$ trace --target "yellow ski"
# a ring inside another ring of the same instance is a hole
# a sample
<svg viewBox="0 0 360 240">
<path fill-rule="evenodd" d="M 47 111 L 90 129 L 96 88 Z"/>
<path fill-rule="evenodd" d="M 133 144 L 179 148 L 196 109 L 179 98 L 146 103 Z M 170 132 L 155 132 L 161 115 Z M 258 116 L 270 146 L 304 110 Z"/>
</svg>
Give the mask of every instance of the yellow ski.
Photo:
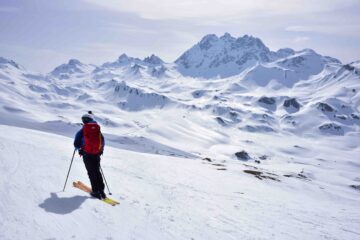
<svg viewBox="0 0 360 240">
<path fill-rule="evenodd" d="M 79 189 L 87 193 L 91 193 L 92 191 L 92 189 L 85 184 L 80 181 L 76 181 L 78 182 L 73 182 L 73 185 L 74 187 Z M 107 197 L 108 198 L 100 199 L 100 200 L 104 202 L 113 206 L 120 204 L 119 202 Z"/>
</svg>

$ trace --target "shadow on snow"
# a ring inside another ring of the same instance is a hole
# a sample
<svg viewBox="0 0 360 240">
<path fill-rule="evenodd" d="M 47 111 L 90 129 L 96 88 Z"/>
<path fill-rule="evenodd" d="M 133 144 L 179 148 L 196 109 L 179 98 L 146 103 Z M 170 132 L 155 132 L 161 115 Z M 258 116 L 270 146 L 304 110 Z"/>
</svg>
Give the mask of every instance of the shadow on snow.
<svg viewBox="0 0 360 240">
<path fill-rule="evenodd" d="M 55 193 L 51 193 L 51 195 L 49 198 L 45 199 L 43 203 L 39 204 L 39 207 L 44 209 L 46 212 L 50 212 L 58 214 L 62 214 L 62 215 L 71 213 L 72 212 L 79 208 L 84 201 L 90 197 L 82 196 L 77 196 L 71 197 L 59 198 L 57 194 Z"/>
</svg>

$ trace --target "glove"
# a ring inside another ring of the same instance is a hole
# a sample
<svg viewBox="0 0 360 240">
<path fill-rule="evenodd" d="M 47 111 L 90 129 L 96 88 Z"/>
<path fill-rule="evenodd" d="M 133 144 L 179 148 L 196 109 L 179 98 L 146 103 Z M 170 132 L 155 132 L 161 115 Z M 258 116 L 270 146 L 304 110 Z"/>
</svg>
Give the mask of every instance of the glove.
<svg viewBox="0 0 360 240">
<path fill-rule="evenodd" d="M 84 150 L 83 149 L 79 149 L 78 152 L 80 156 L 83 156 L 84 154 Z"/>
</svg>

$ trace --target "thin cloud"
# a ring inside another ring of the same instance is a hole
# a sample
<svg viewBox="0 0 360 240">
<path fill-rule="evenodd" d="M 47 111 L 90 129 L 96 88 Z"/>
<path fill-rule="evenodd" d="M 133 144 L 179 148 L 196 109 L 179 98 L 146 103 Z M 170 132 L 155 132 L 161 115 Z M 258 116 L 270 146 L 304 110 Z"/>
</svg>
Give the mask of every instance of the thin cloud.
<svg viewBox="0 0 360 240">
<path fill-rule="evenodd" d="M 173 19 L 196 18 L 220 18 L 225 17 L 252 16 L 253 14 L 276 15 L 297 15 L 311 13 L 317 13 L 330 11 L 351 6 L 359 2 L 356 0 L 317 0 L 315 5 L 313 0 L 295 0 L 291 1 L 285 0 L 270 1 L 266 0 L 253 0 L 249 1 L 227 0 L 223 1 L 217 0 L 204 0 L 200 1 L 186 0 L 179 1 L 177 0 L 134 0 L 130 1 L 124 0 L 84 0 L 114 10 L 134 13 L 144 18 L 151 19 Z"/>
<path fill-rule="evenodd" d="M 302 43 L 310 40 L 310 38 L 305 36 L 301 36 L 303 37 L 296 37 L 293 41 L 296 43 Z"/>
<path fill-rule="evenodd" d="M 315 31 L 314 27 L 312 26 L 290 26 L 288 27 L 284 30 L 291 32 L 311 32 Z"/>
<path fill-rule="evenodd" d="M 300 26 L 289 26 L 285 28 L 285 31 L 291 32 L 302 33 L 311 33 L 326 34 L 337 35 L 341 34 L 343 36 L 359 36 L 359 31 L 356 29 L 359 29 L 359 24 L 355 23 L 340 23 L 329 21 L 331 22 L 325 23 L 327 24 L 306 26 L 304 25 Z"/>
<path fill-rule="evenodd" d="M 41 69 L 48 71 L 71 58 L 77 58 L 86 63 L 94 63 L 99 64 L 116 59 L 122 52 L 131 56 L 142 58 L 154 53 L 169 62 L 173 61 L 205 35 L 211 33 L 221 35 L 228 32 L 237 38 L 246 34 L 258 37 L 270 48 L 274 50 L 285 47 L 300 49 L 311 48 L 324 54 L 340 58 L 346 62 L 358 59 L 360 54 L 358 44 L 360 37 L 359 26 L 360 18 L 359 14 L 360 2 L 349 0 L 318 0 L 315 5 L 311 0 L 276 1 L 260 0 L 243 1 L 233 0 L 202 0 L 198 1 L 188 0 L 177 1 L 173 0 L 134 0 L 130 1 L 120 0 L 21 0 L 15 1 L 10 0 L 0 3 L 0 9 L 11 12 L 0 12 L 0 51 L 2 56 L 18 60 L 30 69 Z M 15 46 L 25 46 L 24 50 Z"/>
</svg>

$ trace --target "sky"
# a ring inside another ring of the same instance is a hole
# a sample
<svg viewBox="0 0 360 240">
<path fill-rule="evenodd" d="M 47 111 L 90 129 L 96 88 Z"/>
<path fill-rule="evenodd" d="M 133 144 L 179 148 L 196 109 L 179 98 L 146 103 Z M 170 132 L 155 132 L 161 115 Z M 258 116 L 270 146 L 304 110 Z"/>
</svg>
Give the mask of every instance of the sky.
<svg viewBox="0 0 360 240">
<path fill-rule="evenodd" d="M 298 50 L 310 48 L 321 54 L 337 58 L 344 63 L 360 60 L 360 0 L 354 0 L 241 0 L 130 0 L 0 0 L 0 56 L 13 60 L 31 70 L 45 73 L 74 57 L 85 63 L 99 64 L 117 59 L 123 52 L 132 57 L 143 58 L 152 54 L 156 54 L 167 62 L 173 62 L 185 51 L 201 40 L 204 35 L 214 33 L 220 36 L 227 32 L 236 38 L 248 34 L 259 38 L 272 50 L 288 47 Z"/>
</svg>

